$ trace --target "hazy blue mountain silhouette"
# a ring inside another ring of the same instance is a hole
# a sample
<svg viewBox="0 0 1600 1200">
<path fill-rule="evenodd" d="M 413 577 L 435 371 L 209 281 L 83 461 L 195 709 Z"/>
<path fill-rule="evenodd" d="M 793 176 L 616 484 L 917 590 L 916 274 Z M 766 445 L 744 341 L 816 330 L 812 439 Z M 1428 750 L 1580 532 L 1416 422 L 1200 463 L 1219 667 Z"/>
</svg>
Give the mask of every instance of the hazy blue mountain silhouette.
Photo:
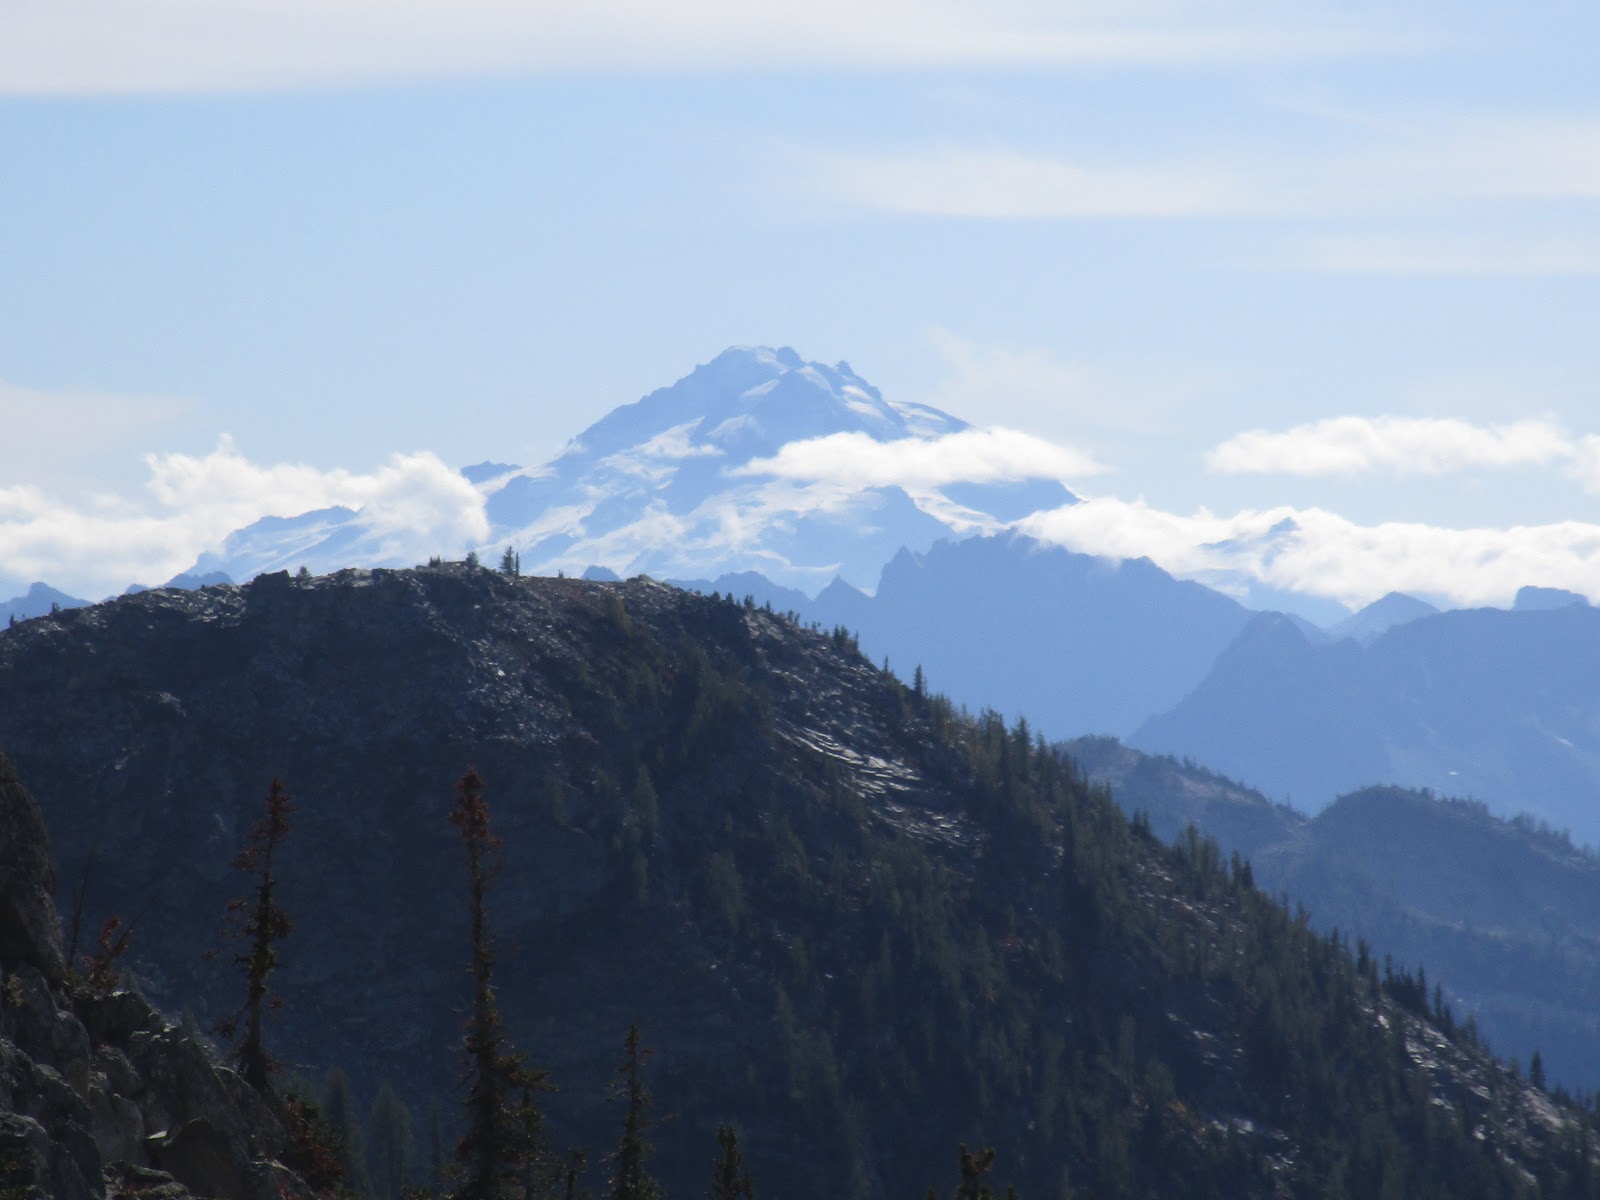
<svg viewBox="0 0 1600 1200">
<path fill-rule="evenodd" d="M 1218 653 L 1252 617 L 1239 603 L 1203 585 L 1176 579 L 1145 559 L 1117 561 L 1069 552 L 1014 533 L 938 542 L 921 554 L 902 549 L 884 568 L 874 595 L 837 579 L 812 600 L 753 573 L 682 585 L 746 596 L 830 628 L 842 626 L 859 634 L 862 651 L 907 679 L 922 665 L 930 686 L 974 710 L 991 707 L 1012 718 L 1024 716 L 1048 737 L 1132 730 L 1144 717 L 1176 702 L 1200 681 Z"/>
<path fill-rule="evenodd" d="M 1450 611 L 1415 619 L 1385 632 L 1365 647 L 1352 639 L 1315 645 L 1287 621 L 1269 613 L 1255 618 L 1225 650 L 1201 684 L 1180 703 L 1142 723 L 1131 741 L 1144 750 L 1189 756 L 1314 812 L 1337 795 L 1375 783 L 1390 783 L 1479 798 L 1499 814 L 1531 813 L 1589 844 L 1600 840 L 1600 611 L 1586 605 L 1572 604 L 1559 609 Z"/>
<path fill-rule="evenodd" d="M 183 590 L 193 590 L 209 586 L 224 585 L 234 582 L 226 573 L 218 571 L 200 573 L 192 571 L 186 571 L 175 576 L 158 586 L 166 588 L 177 588 Z M 153 590 L 149 585 L 133 584 L 125 588 L 122 594 L 127 595 Z"/>
<path fill-rule="evenodd" d="M 1351 638 L 1366 644 L 1395 626 L 1441 611 L 1437 607 L 1427 602 L 1401 592 L 1391 592 L 1340 621 L 1328 626 L 1324 632 L 1331 639 Z"/>
<path fill-rule="evenodd" d="M 1558 588 L 1534 586 L 1524 586 L 1518 590 L 1513 605 L 1513 611 L 1545 611 L 1589 604 L 1587 598 L 1581 594 Z"/>
<path fill-rule="evenodd" d="M 50 613 L 53 606 L 65 609 L 87 606 L 91 602 L 70 595 L 42 582 L 33 582 L 25 592 L 8 600 L 0 601 L 0 620 L 22 620 Z"/>
<path fill-rule="evenodd" d="M 672 585 L 705 595 L 715 593 L 731 595 L 740 601 L 748 597 L 758 606 L 767 606 L 780 613 L 792 612 L 803 615 L 809 620 L 813 601 L 804 592 L 775 584 L 757 572 L 730 572 L 719 576 L 713 580 L 668 580 Z"/>
</svg>

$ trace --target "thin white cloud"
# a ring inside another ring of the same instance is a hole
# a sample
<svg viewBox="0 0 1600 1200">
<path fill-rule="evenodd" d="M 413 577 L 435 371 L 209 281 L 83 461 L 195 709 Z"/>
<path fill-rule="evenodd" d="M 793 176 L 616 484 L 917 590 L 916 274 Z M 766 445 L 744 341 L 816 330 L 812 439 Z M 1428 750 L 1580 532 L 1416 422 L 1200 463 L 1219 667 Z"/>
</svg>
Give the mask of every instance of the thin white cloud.
<svg viewBox="0 0 1600 1200">
<path fill-rule="evenodd" d="M 936 326 L 925 336 L 947 371 L 946 377 L 921 399 L 940 410 L 977 416 L 983 423 L 1033 429 L 1054 437 L 1079 437 L 1087 430 L 1161 434 L 1171 431 L 1176 410 L 1224 393 L 1232 381 L 1220 378 L 1216 372 L 1169 364 L 1092 361 L 1065 357 L 1050 347 L 980 342 Z"/>
<path fill-rule="evenodd" d="M 359 529 L 390 552 L 416 558 L 482 541 L 489 533 L 481 493 L 432 454 L 397 454 L 373 472 L 326 471 L 300 464 L 257 464 L 248 460 L 224 437 L 209 455 L 147 455 L 149 499 L 125 498 L 86 505 L 61 502 L 37 487 L 0 489 L 0 567 L 10 579 L 42 579 L 91 599 L 120 589 L 131 581 L 159 582 L 189 567 L 202 552 L 216 548 L 228 534 L 265 516 L 291 516 L 335 506 L 359 510 Z"/>
<path fill-rule="evenodd" d="M 1410 46 L 1409 34 L 1374 36 L 1350 21 L 1330 22 L 1313 11 L 1230 4 L 1033 3 L 1028 0 L 765 0 L 688 0 L 671 6 L 632 0 L 291 0 L 118 0 L 15 0 L 5 8 L 5 37 L 0 40 L 0 90 L 16 93 L 96 93 L 274 89 L 402 78 L 497 73 L 607 70 L 766 69 L 776 67 L 891 67 L 1185 63 L 1318 58 Z"/>
<path fill-rule="evenodd" d="M 1424 128 L 1405 156 L 1391 161 L 1394 173 L 1409 176 L 1419 188 L 1442 194 L 1555 199 L 1600 199 L 1600 121 L 1567 115 L 1493 116 L 1446 121 L 1436 128 Z"/>
<path fill-rule="evenodd" d="M 1321 273 L 1349 275 L 1437 276 L 1471 278 L 1518 277 L 1579 277 L 1600 275 L 1600 243 L 1581 238 L 1554 239 L 1542 233 L 1531 232 L 1516 237 L 1504 234 L 1443 236 L 1354 233 L 1314 236 L 1299 243 L 1281 256 L 1278 265 Z"/>
<path fill-rule="evenodd" d="M 800 155 L 800 171 L 821 199 L 869 211 L 953 218 L 1010 220 L 1271 218 L 1296 220 L 1424 217 L 1434 222 L 1444 201 L 1474 212 L 1496 212 L 1531 202 L 1600 200 L 1600 118 L 1562 114 L 1484 114 L 1380 121 L 1329 141 L 1313 136 L 1292 150 L 1277 141 L 1254 146 L 1206 144 L 1204 135 L 1179 149 L 1150 148 L 1137 157 L 1106 158 L 1103 151 L 1067 146 L 1044 148 L 945 145 Z M 1493 222 L 1447 238 L 1430 228 L 1423 236 L 1362 232 L 1310 236 L 1283 255 L 1284 265 L 1365 271 L 1368 262 L 1412 270 L 1494 268 L 1546 274 L 1595 261 L 1592 241 L 1579 234 L 1565 240 L 1525 221 L 1510 228 Z"/>
<path fill-rule="evenodd" d="M 1493 202 L 1539 200 L 1592 200 L 1600 197 L 1600 114 L 1547 109 L 1543 111 L 1399 111 L 1376 115 L 1327 147 L 1243 155 L 1235 168 L 1271 192 L 1280 211 L 1369 213 L 1417 206 L 1432 212 L 1437 200 Z"/>
<path fill-rule="evenodd" d="M 787 443 L 771 458 L 754 460 L 731 472 L 737 476 L 769 476 L 798 482 L 842 484 L 853 489 L 897 485 L 915 492 L 958 482 L 985 483 L 1040 478 L 1075 479 L 1104 473 L 1108 468 L 1084 452 L 1015 430 L 994 428 L 964 430 L 937 438 L 906 438 L 881 443 L 858 431 Z"/>
<path fill-rule="evenodd" d="M 1570 472 L 1581 483 L 1585 490 L 1591 493 L 1600 494 L 1600 435 L 1589 434 L 1582 437 L 1575 445 Z"/>
<path fill-rule="evenodd" d="M 1356 608 L 1394 590 L 1439 597 L 1458 605 L 1505 605 L 1527 583 L 1559 587 L 1600 599 L 1600 525 L 1575 521 L 1533 526 L 1456 529 L 1413 523 L 1361 525 L 1326 510 L 1282 507 L 1218 516 L 1203 509 L 1188 515 L 1165 512 L 1144 503 L 1102 498 L 1027 518 L 1019 528 L 1035 537 L 1082 552 L 1121 558 L 1147 557 L 1175 575 L 1214 581 L 1241 578 L 1304 594 L 1332 598 Z"/>
<path fill-rule="evenodd" d="M 192 407 L 185 402 L 172 398 L 120 395 L 83 390 L 42 390 L 0 380 L 0 427 L 6 434 L 0 438 L 0 480 L 41 484 L 60 480 L 64 473 L 82 473 L 86 462 L 113 451 L 121 451 L 129 441 L 153 434 Z"/>
<path fill-rule="evenodd" d="M 814 167 L 826 191 L 836 199 L 871 209 L 909 215 L 996 219 L 1161 218 L 1208 217 L 1245 213 L 1257 204 L 1247 189 L 1224 168 L 1201 164 L 1177 166 L 1114 166 L 1080 163 L 1013 152 L 942 148 L 930 152 L 893 155 L 836 155 L 820 158 Z"/>
<path fill-rule="evenodd" d="M 1476 425 L 1456 419 L 1430 418 L 1338 416 L 1276 432 L 1254 430 L 1241 433 L 1216 446 L 1207 456 L 1207 467 L 1214 472 L 1230 474 L 1279 474 L 1307 477 L 1349 475 L 1377 471 L 1398 475 L 1436 476 L 1476 468 L 1498 469 L 1567 463 L 1576 459 L 1579 445 L 1555 423 L 1542 419 L 1527 419 L 1501 425 Z"/>
</svg>

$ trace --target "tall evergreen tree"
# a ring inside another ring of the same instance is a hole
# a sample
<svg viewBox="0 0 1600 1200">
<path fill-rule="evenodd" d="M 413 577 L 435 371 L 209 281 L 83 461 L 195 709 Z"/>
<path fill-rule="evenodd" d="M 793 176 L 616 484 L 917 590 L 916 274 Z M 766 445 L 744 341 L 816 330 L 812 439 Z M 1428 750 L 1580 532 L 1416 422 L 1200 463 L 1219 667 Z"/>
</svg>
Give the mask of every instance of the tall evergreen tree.
<svg viewBox="0 0 1600 1200">
<path fill-rule="evenodd" d="M 992 1168 L 996 1154 L 992 1147 L 985 1147 L 975 1154 L 963 1143 L 960 1148 L 960 1161 L 961 1179 L 955 1193 L 956 1200 L 989 1200 L 991 1193 L 986 1177 Z"/>
<path fill-rule="evenodd" d="M 448 1193 L 451 1174 L 450 1156 L 447 1150 L 441 1111 L 437 1095 L 430 1101 L 428 1117 L 428 1145 L 430 1160 L 429 1165 L 434 1188 L 440 1196 Z"/>
<path fill-rule="evenodd" d="M 753 1190 L 750 1176 L 743 1164 L 736 1127 L 722 1123 L 717 1129 L 719 1152 L 714 1166 L 712 1182 L 708 1194 L 708 1200 L 753 1200 Z"/>
<path fill-rule="evenodd" d="M 541 1113 L 533 1094 L 548 1087 L 544 1072 L 533 1070 L 504 1034 L 493 985 L 494 952 L 487 911 L 487 891 L 500 869 L 500 839 L 490 831 L 490 810 L 483 794 L 483 779 L 470 767 L 456 785 L 456 803 L 450 815 L 463 839 L 468 866 L 473 998 L 464 1044 L 467 1127 L 455 1152 L 460 1182 L 456 1200 L 497 1200 L 530 1193 L 529 1182 L 533 1176 L 548 1174 Z"/>
<path fill-rule="evenodd" d="M 963 1142 L 960 1146 L 960 1180 L 953 1194 L 953 1200 L 993 1200 L 993 1193 L 988 1180 L 997 1152 L 991 1147 L 985 1147 L 974 1153 Z M 1072 1194 L 1064 1167 L 1061 1178 L 1062 1195 L 1066 1197 Z M 1015 1187 L 1007 1187 L 1004 1200 L 1019 1200 Z M 939 1194 L 936 1188 L 929 1186 L 925 1200 L 939 1200 Z"/>
<path fill-rule="evenodd" d="M 380 1200 L 398 1200 L 402 1190 L 413 1183 L 416 1173 L 416 1155 L 412 1113 L 386 1080 L 379 1088 L 374 1100 L 368 1122 L 368 1162 L 374 1192 Z"/>
<path fill-rule="evenodd" d="M 333 1148 L 343 1167 L 345 1186 L 358 1195 L 372 1195 L 372 1183 L 369 1175 L 360 1118 L 354 1101 L 348 1076 L 340 1067 L 334 1067 L 326 1074 L 320 1097 L 321 1117 L 336 1142 Z"/>
<path fill-rule="evenodd" d="M 663 1193 L 658 1183 L 649 1173 L 647 1163 L 651 1147 L 647 1137 L 651 1124 L 650 1111 L 653 1101 L 644 1081 L 643 1068 L 649 1052 L 642 1049 L 637 1024 L 632 1024 L 626 1036 L 623 1056 L 618 1067 L 612 1095 L 625 1101 L 626 1107 L 622 1140 L 615 1156 L 616 1167 L 610 1190 L 611 1200 L 659 1200 Z"/>
<path fill-rule="evenodd" d="M 588 1200 L 589 1194 L 588 1189 L 579 1187 L 587 1165 L 585 1152 L 582 1148 L 574 1147 L 569 1150 L 565 1168 L 564 1200 Z"/>
<path fill-rule="evenodd" d="M 278 777 L 271 781 L 263 816 L 254 823 L 233 862 L 234 868 L 252 877 L 255 894 L 250 898 L 229 901 L 224 937 L 238 936 L 248 941 L 248 951 L 235 954 L 234 963 L 244 968 L 248 992 L 242 1013 L 220 1026 L 225 1036 L 235 1037 L 241 1018 L 244 1026 L 235 1059 L 242 1077 L 260 1092 L 269 1091 L 272 1063 L 263 1044 L 263 1015 L 268 1007 L 277 1007 L 280 1001 L 271 994 L 270 981 L 277 965 L 278 943 L 293 931 L 293 923 L 278 901 L 275 857 L 279 846 L 290 830 L 295 807 Z"/>
</svg>

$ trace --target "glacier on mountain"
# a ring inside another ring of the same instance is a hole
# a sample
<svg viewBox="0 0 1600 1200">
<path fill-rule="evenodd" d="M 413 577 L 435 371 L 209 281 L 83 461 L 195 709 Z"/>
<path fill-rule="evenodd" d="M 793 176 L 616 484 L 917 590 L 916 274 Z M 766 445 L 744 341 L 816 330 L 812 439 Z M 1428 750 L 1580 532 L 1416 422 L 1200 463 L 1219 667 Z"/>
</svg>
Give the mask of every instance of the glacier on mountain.
<svg viewBox="0 0 1600 1200">
<path fill-rule="evenodd" d="M 510 545 L 530 573 L 578 573 L 595 563 L 629 576 L 692 577 L 755 570 L 780 584 L 815 592 L 837 576 L 872 588 L 884 563 L 903 547 L 921 551 L 942 538 L 998 530 L 1027 513 L 1076 501 L 1058 477 L 1063 461 L 1005 438 L 925 405 L 890 401 L 842 361 L 832 366 L 804 360 L 791 348 L 735 347 L 676 382 L 614 410 L 579 434 L 552 461 L 530 469 L 486 460 L 461 472 L 480 493 L 491 535 L 479 545 L 439 545 L 423 554 L 456 559 L 473 549 L 491 563 Z M 347 566 L 403 566 L 415 563 L 419 547 L 362 509 L 332 508 L 293 516 L 267 517 L 230 535 L 222 546 L 198 559 L 195 571 L 225 571 L 235 579 L 304 565 L 319 573 Z M 877 471 L 798 474 L 782 467 L 785 448 L 811 448 L 828 459 L 846 445 L 884 464 Z M 944 443 L 935 477 L 928 475 L 929 452 L 907 457 L 906 448 L 929 450 Z"/>
</svg>

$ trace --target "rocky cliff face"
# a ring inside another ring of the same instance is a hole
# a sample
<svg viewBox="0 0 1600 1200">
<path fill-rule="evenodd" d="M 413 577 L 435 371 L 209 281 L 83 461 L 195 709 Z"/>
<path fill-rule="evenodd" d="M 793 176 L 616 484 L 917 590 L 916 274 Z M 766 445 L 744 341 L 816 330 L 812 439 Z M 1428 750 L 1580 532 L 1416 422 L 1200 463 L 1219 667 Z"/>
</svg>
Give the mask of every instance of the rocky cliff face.
<svg viewBox="0 0 1600 1200">
<path fill-rule="evenodd" d="M 59 984 L 65 973 L 54 900 L 55 880 L 43 818 L 31 796 L 24 790 L 10 762 L 0 754 L 0 854 L 4 854 L 4 871 L 0 876 L 0 961 L 18 967 L 31 967 L 41 972 L 47 982 Z"/>
<path fill-rule="evenodd" d="M 91 988 L 66 970 L 52 892 L 53 878 L 41 814 L 6 758 L 0 754 L 0 1196 L 76 1200 L 113 1196 L 176 1200 L 190 1196 L 261 1200 L 310 1195 L 301 1180 L 276 1160 L 286 1149 L 286 1132 L 271 1108 L 232 1072 L 218 1066 L 197 1034 L 171 1024 L 138 995 L 111 987 Z"/>
</svg>

